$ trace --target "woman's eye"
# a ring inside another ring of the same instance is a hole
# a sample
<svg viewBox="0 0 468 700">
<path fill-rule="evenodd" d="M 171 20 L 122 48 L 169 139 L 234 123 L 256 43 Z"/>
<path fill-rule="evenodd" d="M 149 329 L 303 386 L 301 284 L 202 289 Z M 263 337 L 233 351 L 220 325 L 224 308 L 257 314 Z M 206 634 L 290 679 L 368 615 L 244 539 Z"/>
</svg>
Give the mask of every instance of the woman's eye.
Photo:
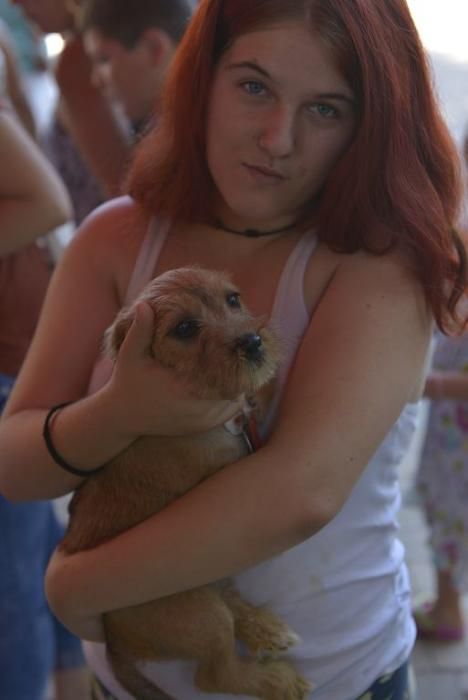
<svg viewBox="0 0 468 700">
<path fill-rule="evenodd" d="M 187 339 L 192 338 L 196 336 L 199 330 L 199 326 L 198 322 L 194 319 L 184 319 L 183 321 L 179 322 L 173 330 L 171 334 L 177 338 L 182 339 Z"/>
<path fill-rule="evenodd" d="M 309 110 L 315 114 L 326 119 L 329 118 L 334 118 L 338 117 L 338 110 L 334 107 L 330 105 L 319 103 L 317 103 L 310 106 Z"/>
<path fill-rule="evenodd" d="M 249 80 L 242 83 L 242 87 L 248 94 L 253 95 L 260 95 L 264 94 L 265 90 L 264 86 L 261 82 L 253 80 Z"/>
<path fill-rule="evenodd" d="M 238 293 L 231 293 L 226 296 L 226 301 L 229 307 L 239 309 L 241 308 L 240 298 L 240 294 Z"/>
</svg>

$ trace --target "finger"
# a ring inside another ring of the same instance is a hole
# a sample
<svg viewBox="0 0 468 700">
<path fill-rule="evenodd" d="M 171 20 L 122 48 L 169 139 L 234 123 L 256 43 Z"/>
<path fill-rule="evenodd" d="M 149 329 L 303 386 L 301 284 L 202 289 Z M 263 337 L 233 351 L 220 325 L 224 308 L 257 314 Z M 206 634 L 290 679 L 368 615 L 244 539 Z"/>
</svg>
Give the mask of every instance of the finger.
<svg viewBox="0 0 468 700">
<path fill-rule="evenodd" d="M 242 412 L 245 406 L 245 401 L 244 397 L 239 397 L 239 398 L 231 401 L 219 402 L 206 413 L 205 418 L 205 429 L 210 429 L 216 426 L 223 424 Z"/>
<path fill-rule="evenodd" d="M 226 402 L 226 404 L 222 412 L 220 423 L 224 423 L 240 413 L 242 413 L 245 407 L 245 397 L 239 397 L 238 399 L 231 401 Z"/>
<path fill-rule="evenodd" d="M 154 314 L 152 309 L 146 302 L 142 302 L 136 306 L 133 320 L 126 337 L 122 344 L 121 353 L 129 360 L 138 360 L 142 357 L 148 354 L 152 344 L 154 329 Z"/>
</svg>

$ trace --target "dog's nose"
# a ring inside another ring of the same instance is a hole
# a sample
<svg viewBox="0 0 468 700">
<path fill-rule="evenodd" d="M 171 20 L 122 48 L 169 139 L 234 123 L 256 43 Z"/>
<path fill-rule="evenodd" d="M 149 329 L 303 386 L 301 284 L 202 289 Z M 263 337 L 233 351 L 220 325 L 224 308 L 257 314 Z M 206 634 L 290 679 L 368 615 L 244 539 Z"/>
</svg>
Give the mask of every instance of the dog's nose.
<svg viewBox="0 0 468 700">
<path fill-rule="evenodd" d="M 255 333 L 249 333 L 244 335 L 239 338 L 236 344 L 236 348 L 243 352 L 247 359 L 252 360 L 256 360 L 260 358 L 262 354 L 262 340 L 261 336 Z"/>
</svg>

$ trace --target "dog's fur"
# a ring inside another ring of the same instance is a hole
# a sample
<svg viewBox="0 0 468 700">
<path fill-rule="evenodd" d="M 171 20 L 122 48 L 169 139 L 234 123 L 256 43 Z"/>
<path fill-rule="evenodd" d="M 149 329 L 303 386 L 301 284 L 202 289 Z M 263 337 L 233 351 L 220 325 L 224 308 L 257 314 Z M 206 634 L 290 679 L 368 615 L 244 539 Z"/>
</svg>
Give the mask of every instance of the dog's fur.
<svg viewBox="0 0 468 700">
<path fill-rule="evenodd" d="M 309 686 L 287 661 L 273 658 L 296 641 L 295 635 L 268 610 L 248 605 L 228 583 L 202 587 L 141 605 L 104 614 L 104 626 L 110 660 L 118 680 L 139 700 L 167 697 L 138 670 L 137 660 L 192 659 L 198 662 L 194 681 L 198 688 L 207 692 L 242 694 L 269 700 L 299 700 L 305 697 Z M 121 311 L 105 336 L 105 350 L 115 358 L 134 317 L 135 305 L 143 300 L 151 305 L 155 314 L 154 337 L 149 354 L 164 367 L 170 368 L 198 398 L 234 399 L 242 395 L 251 396 L 273 379 L 278 363 L 278 345 L 272 333 L 261 319 L 253 318 L 240 302 L 238 291 L 224 274 L 195 268 L 181 268 L 154 278 L 132 306 Z M 60 547 L 69 553 L 93 547 L 144 520 L 224 466 L 247 455 L 246 443 L 242 435 L 234 435 L 220 426 L 205 433 L 180 437 L 141 437 L 108 464 L 103 471 L 87 479 L 76 492 L 71 502 L 69 528 Z M 236 651 L 236 638 L 242 641 L 250 652 L 249 658 L 241 658 Z"/>
</svg>

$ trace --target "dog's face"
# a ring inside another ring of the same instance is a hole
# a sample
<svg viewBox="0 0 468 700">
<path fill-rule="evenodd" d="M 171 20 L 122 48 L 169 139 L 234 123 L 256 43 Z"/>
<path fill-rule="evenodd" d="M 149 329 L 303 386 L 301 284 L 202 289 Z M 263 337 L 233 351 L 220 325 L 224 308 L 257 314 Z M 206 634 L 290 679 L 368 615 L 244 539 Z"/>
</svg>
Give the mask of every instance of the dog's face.
<svg viewBox="0 0 468 700">
<path fill-rule="evenodd" d="M 154 338 L 149 352 L 161 365 L 174 371 L 179 379 L 185 382 L 193 394 L 201 398 L 233 399 L 242 394 L 252 394 L 274 377 L 278 366 L 279 358 L 278 343 L 271 330 L 267 328 L 264 319 L 254 318 L 242 304 L 239 291 L 224 273 L 195 268 L 181 268 L 167 272 L 151 281 L 131 307 L 122 309 L 115 321 L 105 334 L 105 350 L 111 357 L 115 358 L 134 317 L 135 306 L 142 301 L 149 303 L 155 314 Z"/>
</svg>

